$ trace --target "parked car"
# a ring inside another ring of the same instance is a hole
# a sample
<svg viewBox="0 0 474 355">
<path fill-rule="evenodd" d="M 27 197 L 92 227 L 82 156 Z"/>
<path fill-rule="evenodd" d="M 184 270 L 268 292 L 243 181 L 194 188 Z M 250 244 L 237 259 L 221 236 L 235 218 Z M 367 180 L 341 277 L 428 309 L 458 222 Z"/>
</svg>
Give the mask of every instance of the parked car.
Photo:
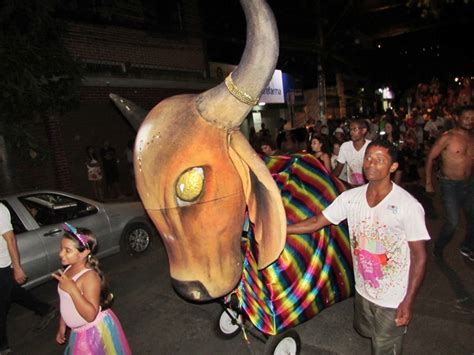
<svg viewBox="0 0 474 355">
<path fill-rule="evenodd" d="M 63 234 L 62 223 L 67 222 L 73 225 L 90 229 L 96 234 L 98 241 L 98 249 L 97 256 L 101 258 L 121 251 L 128 254 L 137 255 L 148 251 L 153 243 L 160 244 L 158 233 L 148 217 L 141 203 L 137 202 L 102 203 L 64 192 L 45 190 L 17 194 L 4 197 L 0 197 L 0 201 L 10 210 L 13 228 L 16 235 L 23 267 L 28 277 L 25 287 L 30 288 L 51 279 L 51 273 L 61 267 L 58 254 L 61 240 Z"/>
</svg>

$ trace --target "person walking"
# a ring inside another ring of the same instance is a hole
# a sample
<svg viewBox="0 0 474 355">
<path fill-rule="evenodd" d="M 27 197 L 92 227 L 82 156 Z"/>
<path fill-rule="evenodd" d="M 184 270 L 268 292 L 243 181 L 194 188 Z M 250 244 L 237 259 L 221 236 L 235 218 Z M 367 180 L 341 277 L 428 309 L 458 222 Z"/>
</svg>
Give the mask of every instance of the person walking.
<svg viewBox="0 0 474 355">
<path fill-rule="evenodd" d="M 339 153 L 341 144 L 336 140 L 332 143 L 331 166 L 331 169 L 334 170 L 337 165 L 337 160 Z M 344 169 L 343 168 L 339 176 L 336 176 L 340 179 L 346 181 L 347 179 Z"/>
<path fill-rule="evenodd" d="M 330 173 L 332 169 L 331 164 L 331 151 L 328 140 L 324 135 L 313 134 L 310 138 L 308 150 L 310 154 L 314 155 L 324 166 Z"/>
<path fill-rule="evenodd" d="M 21 261 L 16 239 L 11 222 L 11 216 L 9 210 L 4 204 L 0 203 L 0 233 L 2 236 L 0 239 L 0 354 L 3 355 L 11 352 L 8 341 L 7 332 L 7 317 L 11 303 L 17 303 L 31 310 L 42 318 L 36 330 L 43 330 L 57 315 L 57 309 L 53 306 L 47 303 L 40 301 L 20 285 L 26 282 L 27 277 L 21 265 Z"/>
<path fill-rule="evenodd" d="M 60 301 L 60 310 L 61 314 L 56 339 L 57 343 L 62 344 L 66 343 L 66 327 L 72 328 L 65 354 L 102 354 L 106 355 L 119 354 L 126 355 L 131 353 L 129 345 L 117 316 L 109 307 L 113 297 L 107 287 L 105 277 L 99 266 L 99 261 L 94 255 L 97 249 L 97 239 L 90 230 L 83 228 L 77 228 L 65 222 L 63 226 L 65 232 L 61 244 L 59 255 L 62 265 L 67 266 L 65 270 L 59 270 L 52 275 L 58 282 L 58 290 Z"/>
<path fill-rule="evenodd" d="M 92 185 L 95 199 L 99 201 L 103 201 L 102 176 L 102 170 L 95 151 L 91 145 L 86 148 L 87 159 L 86 164 L 88 179 Z"/>
<path fill-rule="evenodd" d="M 100 151 L 105 178 L 107 192 L 111 198 L 117 198 L 122 196 L 119 183 L 120 179 L 118 163 L 119 161 L 116 155 L 116 150 L 110 144 L 108 140 L 103 142 L 103 146 Z"/>
<path fill-rule="evenodd" d="M 380 134 L 380 139 L 386 140 L 395 146 L 398 152 L 398 166 L 397 170 L 393 173 L 393 180 L 397 185 L 401 185 L 402 177 L 403 172 L 405 167 L 405 161 L 403 152 L 402 148 L 402 144 L 399 139 L 401 138 L 399 129 L 394 120 L 386 120 L 384 127 L 384 134 Z"/>
<path fill-rule="evenodd" d="M 473 172 L 474 146 L 473 141 L 474 105 L 461 107 L 455 119 L 456 127 L 444 133 L 430 149 L 425 166 L 425 189 L 427 193 L 434 194 L 433 177 L 433 168 L 434 162 L 440 155 L 441 163 L 438 179 L 441 196 L 445 211 L 445 220 L 434 246 L 433 254 L 438 257 L 442 257 L 444 249 L 453 237 L 459 222 L 459 213 L 461 209 L 464 211 L 466 223 L 466 234 L 460 249 L 460 253 L 471 261 L 474 261 L 474 176 Z"/>
<path fill-rule="evenodd" d="M 372 354 L 400 354 L 402 350 L 403 338 L 412 317 L 412 309 L 416 293 L 424 276 L 427 258 L 425 244 L 430 238 L 425 223 L 423 206 L 406 191 L 391 181 L 390 176 L 397 168 L 397 150 L 389 141 L 377 140 L 370 143 L 366 151 L 363 163 L 363 168 L 368 184 L 345 191 L 334 200 L 320 215 L 311 217 L 298 223 L 288 226 L 287 234 L 310 233 L 330 224 L 337 224 L 346 219 L 348 223 L 355 278 L 354 327 L 361 335 L 372 339 Z"/>
<path fill-rule="evenodd" d="M 342 169 L 346 167 L 347 182 L 352 186 L 359 186 L 365 183 L 364 174 L 363 176 L 362 168 L 365 151 L 370 141 L 365 138 L 368 131 L 368 124 L 366 120 L 362 119 L 358 119 L 350 122 L 350 131 L 351 141 L 345 142 L 341 145 L 336 166 L 332 172 L 335 176 L 340 176 Z"/>
</svg>

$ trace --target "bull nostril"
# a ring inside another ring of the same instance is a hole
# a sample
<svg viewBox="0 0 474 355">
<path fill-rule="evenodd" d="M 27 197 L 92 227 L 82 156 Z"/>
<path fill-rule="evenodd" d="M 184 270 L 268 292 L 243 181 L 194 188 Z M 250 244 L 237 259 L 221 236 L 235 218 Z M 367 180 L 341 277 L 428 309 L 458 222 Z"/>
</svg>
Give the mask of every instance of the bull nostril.
<svg viewBox="0 0 474 355">
<path fill-rule="evenodd" d="M 179 281 L 171 277 L 171 282 L 173 287 L 178 294 L 182 297 L 188 300 L 195 301 L 208 301 L 212 299 L 205 287 L 200 281 Z"/>
</svg>

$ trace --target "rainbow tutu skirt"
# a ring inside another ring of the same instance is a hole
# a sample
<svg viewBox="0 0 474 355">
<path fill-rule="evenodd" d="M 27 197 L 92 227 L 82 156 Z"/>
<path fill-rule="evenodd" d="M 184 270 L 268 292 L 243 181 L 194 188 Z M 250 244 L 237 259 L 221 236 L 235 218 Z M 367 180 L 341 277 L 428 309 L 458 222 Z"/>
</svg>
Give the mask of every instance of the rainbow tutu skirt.
<svg viewBox="0 0 474 355">
<path fill-rule="evenodd" d="M 65 354 L 70 355 L 110 355 L 114 354 L 127 355 L 132 353 L 119 320 L 110 308 L 104 311 L 101 311 L 96 320 L 81 327 L 72 329 L 69 339 Z"/>
</svg>

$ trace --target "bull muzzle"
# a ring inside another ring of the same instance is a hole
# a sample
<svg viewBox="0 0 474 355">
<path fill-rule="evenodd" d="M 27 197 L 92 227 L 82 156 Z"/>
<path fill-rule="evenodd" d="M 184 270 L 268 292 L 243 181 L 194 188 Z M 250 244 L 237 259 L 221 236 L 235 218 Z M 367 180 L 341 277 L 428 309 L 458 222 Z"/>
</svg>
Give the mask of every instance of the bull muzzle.
<svg viewBox="0 0 474 355">
<path fill-rule="evenodd" d="M 199 302 L 209 301 L 213 299 L 213 298 L 208 292 L 205 286 L 199 281 L 181 281 L 171 278 L 171 282 L 173 287 L 178 294 L 183 298 L 187 300 Z"/>
</svg>

